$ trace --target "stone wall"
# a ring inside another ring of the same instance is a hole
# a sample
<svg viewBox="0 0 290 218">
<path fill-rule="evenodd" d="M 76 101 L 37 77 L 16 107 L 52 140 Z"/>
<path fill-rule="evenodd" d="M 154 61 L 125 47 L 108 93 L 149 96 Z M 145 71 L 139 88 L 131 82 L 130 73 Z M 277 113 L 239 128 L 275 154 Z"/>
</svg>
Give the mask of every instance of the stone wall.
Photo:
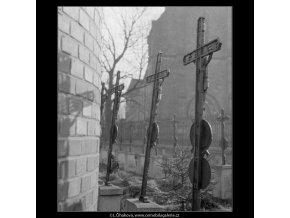
<svg viewBox="0 0 290 218">
<path fill-rule="evenodd" d="M 58 7 L 58 146 L 58 211 L 97 211 L 98 201 L 99 146 L 100 126 L 100 103 L 101 73 L 99 60 L 101 48 L 101 35 L 102 9 L 95 7 Z"/>
</svg>

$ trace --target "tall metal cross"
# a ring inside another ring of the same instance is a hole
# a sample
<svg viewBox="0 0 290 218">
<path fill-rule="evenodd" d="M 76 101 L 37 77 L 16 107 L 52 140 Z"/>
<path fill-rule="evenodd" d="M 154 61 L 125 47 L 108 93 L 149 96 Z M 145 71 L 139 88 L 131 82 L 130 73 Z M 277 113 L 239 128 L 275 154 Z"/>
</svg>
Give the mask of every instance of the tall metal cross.
<svg viewBox="0 0 290 218">
<path fill-rule="evenodd" d="M 111 124 L 110 133 L 110 142 L 108 152 L 107 172 L 106 176 L 105 185 L 108 186 L 109 184 L 109 176 L 112 172 L 112 165 L 111 167 L 112 161 L 112 148 L 113 144 L 117 141 L 115 141 L 117 137 L 118 129 L 116 124 L 117 116 L 119 108 L 121 94 L 123 89 L 124 89 L 124 84 L 119 85 L 120 75 L 120 71 L 118 71 L 117 74 L 116 85 L 110 91 L 109 89 L 108 96 L 109 96 L 114 93 L 115 95 L 114 99 L 114 103 L 113 107 Z"/>
<path fill-rule="evenodd" d="M 228 121 L 229 120 L 229 116 L 225 116 L 224 111 L 224 109 L 221 109 L 221 113 L 219 117 L 217 119 L 221 124 L 221 137 L 220 146 L 222 150 L 222 165 L 225 165 L 226 163 L 225 150 L 228 146 L 228 140 L 225 138 L 224 133 L 225 121 Z"/>
<path fill-rule="evenodd" d="M 192 199 L 192 211 L 199 211 L 201 202 L 200 195 L 200 183 L 199 178 L 201 175 L 201 158 L 202 158 L 200 150 L 201 128 L 201 122 L 203 117 L 204 105 L 207 90 L 208 86 L 208 76 L 207 67 L 212 57 L 213 53 L 221 49 L 221 42 L 217 39 L 213 40 L 205 45 L 205 18 L 200 16 L 198 20 L 197 31 L 197 49 L 184 56 L 183 60 L 184 66 L 192 62 L 196 63 L 196 68 L 195 107 L 195 115 L 194 138 L 193 150 L 194 166 L 193 178 Z"/>
<path fill-rule="evenodd" d="M 149 202 L 145 196 L 146 196 L 147 179 L 148 175 L 149 166 L 150 160 L 150 156 L 151 148 L 156 145 L 156 141 L 158 137 L 158 126 L 156 122 L 157 110 L 158 105 L 160 100 L 161 100 L 161 87 L 165 77 L 168 77 L 170 72 L 169 70 L 165 70 L 160 72 L 162 51 L 159 51 L 157 58 L 156 65 L 155 74 L 151 75 L 146 78 L 146 82 L 149 83 L 153 82 L 153 87 L 152 98 L 150 116 L 147 134 L 147 143 L 145 155 L 144 165 L 143 176 L 142 180 L 141 193 L 139 199 L 142 202 L 147 203 Z"/>
<path fill-rule="evenodd" d="M 103 82 L 100 84 L 102 85 L 101 94 L 101 99 L 100 114 L 101 120 L 100 118 L 101 122 L 101 140 L 100 147 L 102 147 L 103 142 L 104 144 L 105 138 L 105 134 L 104 134 L 105 129 L 104 124 L 105 124 L 103 114 L 104 107 L 105 101 L 106 101 L 108 96 L 107 95 L 107 90 L 105 86 L 105 83 Z"/>
</svg>

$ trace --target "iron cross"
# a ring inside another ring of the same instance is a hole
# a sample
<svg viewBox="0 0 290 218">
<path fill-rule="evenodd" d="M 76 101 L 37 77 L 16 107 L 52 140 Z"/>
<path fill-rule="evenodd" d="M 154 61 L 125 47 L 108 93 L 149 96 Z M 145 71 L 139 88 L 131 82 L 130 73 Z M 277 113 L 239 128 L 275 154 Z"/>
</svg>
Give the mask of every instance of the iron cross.
<svg viewBox="0 0 290 218">
<path fill-rule="evenodd" d="M 192 62 L 196 63 L 196 84 L 195 91 L 196 95 L 195 102 L 195 115 L 194 138 L 194 142 L 192 151 L 194 152 L 193 156 L 194 160 L 194 170 L 193 174 L 194 176 L 193 180 L 192 197 L 192 210 L 196 211 L 200 210 L 200 189 L 199 185 L 200 183 L 199 178 L 201 175 L 201 169 L 200 165 L 201 161 L 200 143 L 201 129 L 201 122 L 203 118 L 204 104 L 207 90 L 208 86 L 208 78 L 207 67 L 212 57 L 213 53 L 221 49 L 221 43 L 218 38 L 206 44 L 205 43 L 205 18 L 200 16 L 198 20 L 197 31 L 197 49 L 184 56 L 183 60 L 184 66 Z"/>
<path fill-rule="evenodd" d="M 110 131 L 110 142 L 108 152 L 107 172 L 106 176 L 105 185 L 108 186 L 109 184 L 109 176 L 112 172 L 112 168 L 111 164 L 112 158 L 112 147 L 117 137 L 118 129 L 116 124 L 117 116 L 119 108 L 121 94 L 123 89 L 124 89 L 124 84 L 119 85 L 120 75 L 120 71 L 118 71 L 117 74 L 116 85 L 108 92 L 108 96 L 113 93 L 115 94 L 114 101 L 113 109 L 112 114 L 111 126 Z"/>
<path fill-rule="evenodd" d="M 102 143 L 103 144 L 105 140 L 104 139 L 104 129 L 105 131 L 104 125 L 105 121 L 104 123 L 103 113 L 104 105 L 107 98 L 107 94 L 105 93 L 106 91 L 105 83 L 103 82 L 100 84 L 102 85 L 101 94 L 101 99 L 100 114 L 101 122 L 100 120 L 101 126 L 101 140 L 100 147 L 102 147 Z"/>
<path fill-rule="evenodd" d="M 222 165 L 225 165 L 226 161 L 225 154 L 225 150 L 228 146 L 228 140 L 225 138 L 224 133 L 225 121 L 228 121 L 229 120 L 229 116 L 225 116 L 224 111 L 224 109 L 221 109 L 221 113 L 219 117 L 217 119 L 221 124 L 221 137 L 220 146 L 222 150 Z"/>
<path fill-rule="evenodd" d="M 153 82 L 153 87 L 152 98 L 150 116 L 147 134 L 148 135 L 147 139 L 147 143 L 145 155 L 144 165 L 143 176 L 142 180 L 141 193 L 139 199 L 142 202 L 147 203 L 149 202 L 145 196 L 146 196 L 147 179 L 150 160 L 150 155 L 151 149 L 155 144 L 156 146 L 156 141 L 158 137 L 158 126 L 156 122 L 157 110 L 158 105 L 161 99 L 161 87 L 165 77 L 168 77 L 170 72 L 169 70 L 165 70 L 160 72 L 162 51 L 159 51 L 157 58 L 156 65 L 155 74 L 151 75 L 146 78 L 146 82 L 148 83 Z"/>
</svg>

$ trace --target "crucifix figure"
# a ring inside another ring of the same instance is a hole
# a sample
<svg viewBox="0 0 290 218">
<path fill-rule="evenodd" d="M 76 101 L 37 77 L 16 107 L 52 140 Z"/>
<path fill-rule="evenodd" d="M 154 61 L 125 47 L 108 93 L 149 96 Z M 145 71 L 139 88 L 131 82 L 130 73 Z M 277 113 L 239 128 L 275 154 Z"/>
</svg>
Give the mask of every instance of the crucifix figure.
<svg viewBox="0 0 290 218">
<path fill-rule="evenodd" d="M 114 101 L 113 109 L 112 114 L 111 126 L 110 131 L 110 142 L 108 150 L 108 154 L 107 171 L 105 183 L 106 186 L 110 185 L 109 184 L 109 175 L 113 172 L 112 161 L 113 161 L 112 148 L 113 144 L 116 143 L 116 140 L 118 132 L 118 128 L 116 124 L 117 116 L 119 108 L 121 94 L 123 89 L 124 89 L 124 84 L 119 85 L 120 75 L 120 71 L 117 72 L 116 86 L 111 89 L 108 94 L 109 97 L 113 92 L 115 94 Z"/>
<path fill-rule="evenodd" d="M 157 112 L 157 108 L 159 103 L 161 99 L 161 87 L 163 82 L 165 78 L 169 76 L 169 70 L 165 70 L 160 72 L 161 62 L 161 57 L 162 53 L 160 51 L 157 56 L 155 74 L 151 75 L 146 78 L 146 82 L 149 83 L 153 82 L 153 87 L 152 98 L 150 116 L 148 128 L 147 133 L 147 143 L 145 155 L 144 165 L 143 176 L 142 180 L 141 193 L 139 199 L 140 201 L 144 203 L 148 203 L 149 202 L 145 196 L 146 196 L 147 179 L 148 175 L 149 166 L 150 160 L 150 156 L 151 148 L 155 146 L 156 146 L 156 142 L 158 137 L 159 128 L 156 121 Z"/>
<path fill-rule="evenodd" d="M 206 92 L 208 88 L 208 76 L 207 67 L 212 57 L 213 53 L 221 49 L 221 42 L 217 39 L 211 41 L 205 44 L 205 18 L 200 16 L 198 20 L 197 31 L 197 46 L 195 50 L 188 54 L 184 56 L 183 61 L 184 65 L 194 62 L 196 66 L 196 71 L 195 102 L 195 121 L 193 138 L 194 138 L 192 153 L 193 151 L 193 176 L 192 199 L 192 211 L 199 211 L 201 202 L 200 195 L 200 186 L 201 182 L 200 178 L 202 174 L 201 169 L 201 163 L 203 154 L 201 151 L 201 123 L 203 119 L 203 114 L 205 102 Z"/>
<path fill-rule="evenodd" d="M 224 109 L 221 109 L 221 113 L 219 117 L 217 119 L 221 124 L 221 135 L 220 146 L 222 150 L 222 165 L 225 165 L 226 163 L 225 150 L 228 146 L 228 140 L 224 135 L 225 120 L 226 121 L 230 120 L 229 119 L 229 117 L 224 115 Z"/>
</svg>

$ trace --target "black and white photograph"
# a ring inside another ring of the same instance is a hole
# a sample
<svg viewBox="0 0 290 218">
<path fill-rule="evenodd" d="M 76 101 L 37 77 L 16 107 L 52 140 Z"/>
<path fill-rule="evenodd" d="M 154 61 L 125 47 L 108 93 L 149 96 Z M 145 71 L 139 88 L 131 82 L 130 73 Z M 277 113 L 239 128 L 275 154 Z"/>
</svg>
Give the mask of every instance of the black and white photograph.
<svg viewBox="0 0 290 218">
<path fill-rule="evenodd" d="M 102 6 L 104 7 L 57 6 L 57 167 L 57 212 L 155 212 L 232 212 L 234 207 L 233 174 L 234 169 L 233 140 L 233 92 L 232 52 L 233 24 L 233 8 L 229 6 L 206 6 L 118 7 Z"/>
</svg>

